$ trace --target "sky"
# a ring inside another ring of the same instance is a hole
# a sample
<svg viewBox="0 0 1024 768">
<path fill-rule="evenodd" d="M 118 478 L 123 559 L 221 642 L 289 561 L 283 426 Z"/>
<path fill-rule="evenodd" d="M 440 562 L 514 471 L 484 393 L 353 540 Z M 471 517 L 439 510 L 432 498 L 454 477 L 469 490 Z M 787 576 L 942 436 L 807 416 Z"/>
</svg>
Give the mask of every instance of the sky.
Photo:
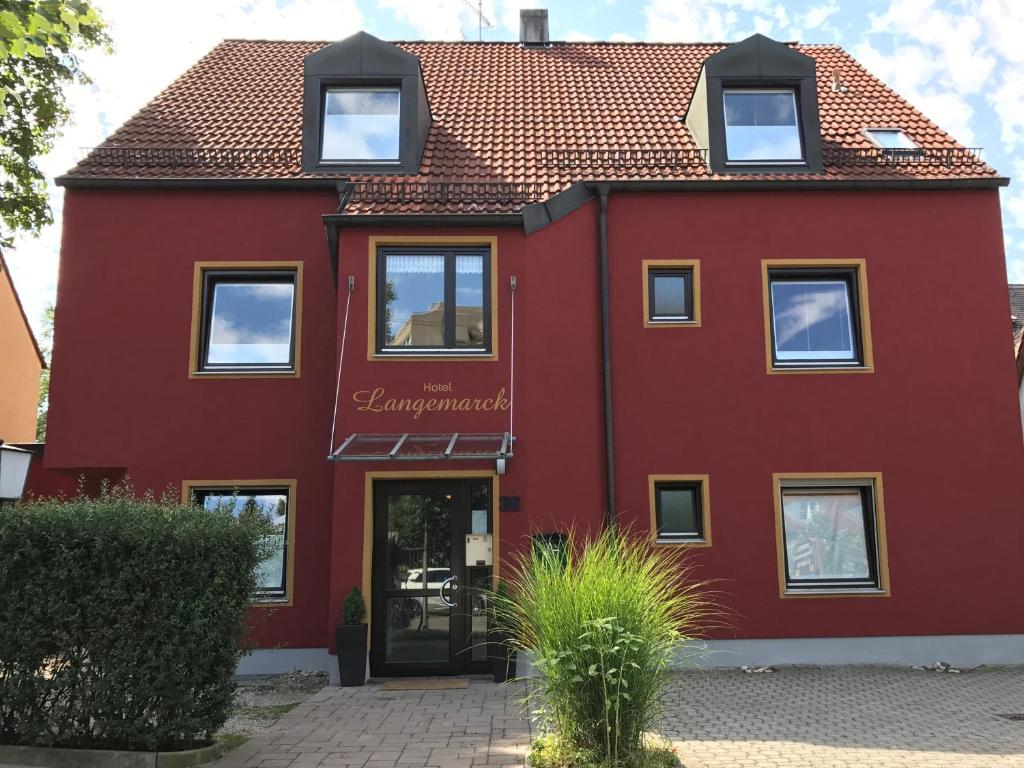
<svg viewBox="0 0 1024 768">
<path fill-rule="evenodd" d="M 779 40 L 839 44 L 964 145 L 983 148 L 982 158 L 1007 177 L 1024 176 L 1024 4 L 1016 0 L 487 0 L 483 0 L 483 40 L 517 40 L 519 11 L 523 7 L 548 7 L 552 40 L 671 41 L 736 41 L 758 31 Z M 156 0 L 93 0 L 109 25 L 115 49 L 112 55 L 92 50 L 80 58 L 93 84 L 73 87 L 67 92 L 74 119 L 41 166 L 51 179 L 69 168 L 223 38 L 337 40 L 361 29 L 387 40 L 476 40 L 481 31 L 474 0 L 177 0 L 172 4 Z M 50 192 L 55 222 L 36 237 L 21 234 L 5 256 L 30 319 L 39 335 L 45 308 L 55 301 L 63 192 L 51 184 Z M 1024 185 L 1023 181 L 1001 191 L 1009 282 L 1024 283 Z"/>
</svg>

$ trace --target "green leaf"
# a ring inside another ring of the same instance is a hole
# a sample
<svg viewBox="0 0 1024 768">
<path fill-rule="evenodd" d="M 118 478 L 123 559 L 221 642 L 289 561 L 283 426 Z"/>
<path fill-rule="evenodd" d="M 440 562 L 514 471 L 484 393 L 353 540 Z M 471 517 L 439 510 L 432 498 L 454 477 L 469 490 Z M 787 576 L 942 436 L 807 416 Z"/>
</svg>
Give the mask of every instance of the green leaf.
<svg viewBox="0 0 1024 768">
<path fill-rule="evenodd" d="M 16 38 L 23 37 L 28 34 L 27 30 L 20 19 L 11 11 L 0 11 L 0 35 L 7 38 Z"/>
<path fill-rule="evenodd" d="M 35 43 L 27 42 L 25 45 L 27 53 L 34 58 L 43 58 L 45 55 L 45 48 Z"/>
<path fill-rule="evenodd" d="M 15 58 L 22 58 L 26 52 L 26 41 L 22 38 L 14 38 L 11 42 L 11 55 Z"/>
</svg>

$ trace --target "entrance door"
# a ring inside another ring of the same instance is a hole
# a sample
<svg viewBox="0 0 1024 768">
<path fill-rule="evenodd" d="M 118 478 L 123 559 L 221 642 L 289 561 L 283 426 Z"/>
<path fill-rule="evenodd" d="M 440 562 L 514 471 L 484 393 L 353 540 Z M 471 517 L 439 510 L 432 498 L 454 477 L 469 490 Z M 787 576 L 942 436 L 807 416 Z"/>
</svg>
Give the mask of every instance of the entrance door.
<svg viewBox="0 0 1024 768">
<path fill-rule="evenodd" d="M 479 547 L 467 545 L 467 536 L 491 533 L 490 479 L 466 481 L 440 480 L 378 483 L 375 487 L 371 668 L 374 676 L 456 674 L 486 670 L 486 587 L 490 580 L 491 567 L 479 560 L 466 564 L 467 547 L 474 558 L 478 556 Z"/>
</svg>

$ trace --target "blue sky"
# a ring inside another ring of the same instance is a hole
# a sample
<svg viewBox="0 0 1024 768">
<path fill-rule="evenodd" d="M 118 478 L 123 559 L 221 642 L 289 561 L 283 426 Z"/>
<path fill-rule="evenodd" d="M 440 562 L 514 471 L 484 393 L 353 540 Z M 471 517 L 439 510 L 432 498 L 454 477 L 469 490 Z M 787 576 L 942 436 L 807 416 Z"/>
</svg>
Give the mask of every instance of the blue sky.
<svg viewBox="0 0 1024 768">
<path fill-rule="evenodd" d="M 517 40 L 520 7 L 548 7 L 553 40 L 734 41 L 758 31 L 780 40 L 839 44 L 961 142 L 983 149 L 983 158 L 1006 176 L 1024 175 L 1024 0 L 809 0 L 483 0 L 484 40 Z M 110 25 L 116 51 L 111 57 L 92 51 L 81 58 L 94 84 L 72 88 L 69 97 L 75 121 L 41 165 L 51 177 L 62 173 L 82 156 L 83 148 L 94 146 L 222 38 L 334 40 L 363 29 L 385 39 L 478 39 L 479 29 L 474 0 L 175 0 L 175 14 L 160 13 L 160 34 L 153 34 L 156 0 L 94 0 Z M 60 237 L 61 193 L 53 188 L 52 201 L 57 221 L 37 238 L 18 237 L 15 248 L 5 253 L 30 318 L 38 331 L 44 309 L 55 297 Z M 1024 283 L 1024 183 L 1001 192 L 1009 281 Z"/>
</svg>

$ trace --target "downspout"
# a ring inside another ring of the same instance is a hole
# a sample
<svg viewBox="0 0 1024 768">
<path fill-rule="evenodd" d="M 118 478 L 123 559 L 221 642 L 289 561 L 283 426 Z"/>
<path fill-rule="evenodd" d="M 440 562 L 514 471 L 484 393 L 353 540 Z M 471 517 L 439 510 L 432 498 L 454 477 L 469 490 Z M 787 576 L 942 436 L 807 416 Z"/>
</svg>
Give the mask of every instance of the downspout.
<svg viewBox="0 0 1024 768">
<path fill-rule="evenodd" d="M 614 533 L 617 527 L 615 476 L 614 433 L 613 424 L 610 313 L 608 250 L 607 235 L 607 208 L 609 189 L 608 184 L 602 184 L 597 187 L 599 199 L 599 216 L 598 227 L 600 278 L 603 380 L 604 420 L 606 464 L 607 502 L 607 527 Z"/>
</svg>

